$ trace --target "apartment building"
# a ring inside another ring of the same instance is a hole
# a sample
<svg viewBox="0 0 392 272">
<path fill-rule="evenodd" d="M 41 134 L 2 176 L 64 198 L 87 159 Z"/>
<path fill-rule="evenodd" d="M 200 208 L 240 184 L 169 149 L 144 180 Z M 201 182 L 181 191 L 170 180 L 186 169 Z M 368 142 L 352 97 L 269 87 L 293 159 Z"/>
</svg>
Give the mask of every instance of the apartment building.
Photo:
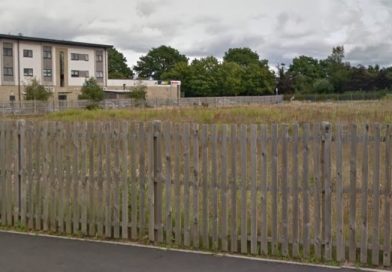
<svg viewBox="0 0 392 272">
<path fill-rule="evenodd" d="M 0 34 L 0 101 L 16 101 L 24 99 L 24 88 L 35 78 L 43 85 L 47 87 L 53 94 L 53 99 L 58 100 L 75 100 L 80 93 L 80 89 L 86 79 L 93 77 L 104 87 L 107 87 L 108 73 L 108 55 L 107 50 L 113 46 L 98 44 L 40 38 L 17 35 L 10 35 Z"/>
</svg>

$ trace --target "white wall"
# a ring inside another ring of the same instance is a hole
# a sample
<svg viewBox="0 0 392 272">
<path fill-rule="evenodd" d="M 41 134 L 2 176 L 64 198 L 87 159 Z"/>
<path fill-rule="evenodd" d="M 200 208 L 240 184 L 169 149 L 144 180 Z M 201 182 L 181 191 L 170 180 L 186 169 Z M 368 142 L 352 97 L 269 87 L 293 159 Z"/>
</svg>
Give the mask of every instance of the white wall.
<svg viewBox="0 0 392 272">
<path fill-rule="evenodd" d="M 21 85 L 28 85 L 31 81 L 34 77 L 35 78 L 40 82 L 42 82 L 42 46 L 38 44 L 34 44 L 24 43 L 21 42 L 19 46 L 20 65 L 20 69 L 19 71 L 20 75 Z M 24 69 L 27 68 L 32 68 L 33 70 L 33 77 L 25 77 L 24 74 Z M 32 50 L 33 52 L 33 57 L 31 58 L 24 57 L 23 52 L 25 50 Z"/>
<path fill-rule="evenodd" d="M 68 54 L 68 85 L 71 86 L 82 86 L 84 83 L 86 79 L 85 77 L 81 77 L 75 78 L 76 77 L 71 77 L 71 71 L 74 70 L 85 71 L 89 71 L 89 77 L 95 77 L 95 50 L 93 49 L 89 49 L 77 48 L 69 47 Z M 71 55 L 72 53 L 83 54 L 87 54 L 89 55 L 89 59 L 88 61 L 80 60 L 71 60 Z"/>
<path fill-rule="evenodd" d="M 158 81 L 152 80 L 140 80 L 122 79 L 108 79 L 108 84 L 107 82 L 108 87 L 122 87 L 125 83 L 126 87 L 129 87 L 139 85 L 151 86 L 158 85 Z"/>
</svg>

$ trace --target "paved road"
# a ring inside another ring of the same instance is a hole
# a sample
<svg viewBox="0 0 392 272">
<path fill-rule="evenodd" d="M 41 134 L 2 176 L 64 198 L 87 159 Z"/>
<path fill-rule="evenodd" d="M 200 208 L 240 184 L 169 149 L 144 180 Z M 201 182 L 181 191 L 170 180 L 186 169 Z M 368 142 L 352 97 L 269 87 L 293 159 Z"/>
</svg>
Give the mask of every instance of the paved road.
<svg viewBox="0 0 392 272">
<path fill-rule="evenodd" d="M 346 271 L 354 271 L 346 269 L 332 269 L 275 263 L 234 258 L 160 250 L 156 249 L 82 241 L 68 240 L 56 238 L 42 237 L 5 233 L 0 233 L 0 272 L 60 272 L 64 271 L 75 272 L 99 272 L 103 271 L 114 272 L 130 271 L 135 272 L 141 271 L 154 272 L 199 272 L 204 271 L 223 272 L 251 272 L 255 271 L 260 272 L 264 271 L 273 272 L 292 272 L 315 271 L 319 272 Z"/>
</svg>

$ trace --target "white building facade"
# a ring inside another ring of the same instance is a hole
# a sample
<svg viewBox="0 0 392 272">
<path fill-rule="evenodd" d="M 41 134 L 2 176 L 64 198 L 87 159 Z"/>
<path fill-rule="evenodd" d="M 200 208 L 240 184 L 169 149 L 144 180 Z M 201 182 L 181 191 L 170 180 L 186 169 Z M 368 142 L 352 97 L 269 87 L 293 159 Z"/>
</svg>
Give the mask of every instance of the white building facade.
<svg viewBox="0 0 392 272">
<path fill-rule="evenodd" d="M 20 36 L 0 34 L 0 101 L 16 101 L 24 99 L 24 88 L 34 79 L 49 89 L 53 94 L 53 98 L 57 100 L 75 100 L 80 93 L 81 87 L 88 78 L 94 77 L 102 87 L 106 87 L 108 78 L 108 49 L 113 47 L 109 45 L 75 42 Z"/>
</svg>

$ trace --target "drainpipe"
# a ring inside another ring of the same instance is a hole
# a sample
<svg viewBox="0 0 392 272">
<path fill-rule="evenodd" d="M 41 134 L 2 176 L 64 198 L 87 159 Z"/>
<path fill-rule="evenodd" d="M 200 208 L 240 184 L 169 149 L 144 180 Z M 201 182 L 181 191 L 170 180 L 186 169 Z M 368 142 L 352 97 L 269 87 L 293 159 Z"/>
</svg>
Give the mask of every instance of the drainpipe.
<svg viewBox="0 0 392 272">
<path fill-rule="evenodd" d="M 21 105 L 21 90 L 20 73 L 20 42 L 21 41 L 17 40 L 17 58 L 18 74 L 18 94 L 19 102 Z"/>
</svg>

